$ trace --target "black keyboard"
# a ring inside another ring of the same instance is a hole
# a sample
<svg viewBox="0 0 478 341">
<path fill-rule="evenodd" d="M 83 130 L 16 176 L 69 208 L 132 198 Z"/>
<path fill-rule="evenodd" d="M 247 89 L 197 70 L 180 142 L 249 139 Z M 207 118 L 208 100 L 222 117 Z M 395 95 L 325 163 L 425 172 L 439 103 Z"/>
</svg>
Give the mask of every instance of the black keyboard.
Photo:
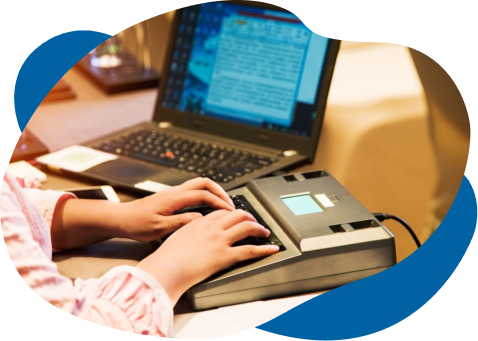
<svg viewBox="0 0 478 341">
<path fill-rule="evenodd" d="M 233 201 L 236 209 L 241 209 L 252 214 L 256 218 L 257 222 L 263 226 L 271 232 L 268 238 L 249 237 L 237 242 L 232 246 L 246 245 L 250 244 L 255 245 L 275 245 L 279 246 L 279 251 L 283 251 L 287 249 L 257 212 L 243 195 L 234 195 L 230 197 Z M 206 215 L 213 212 L 217 210 L 208 206 L 199 206 L 197 207 L 183 210 L 175 213 L 178 214 L 188 212 L 198 212 L 204 215 Z"/>
<path fill-rule="evenodd" d="M 267 166 L 278 161 L 279 159 L 223 146 L 217 144 L 204 142 L 193 139 L 181 137 L 175 134 L 144 128 L 132 132 L 116 136 L 93 145 L 93 148 L 114 154 L 127 156 L 138 159 L 176 168 L 197 174 L 202 177 L 207 177 L 217 182 L 226 183 Z"/>
<path fill-rule="evenodd" d="M 279 246 L 279 251 L 284 251 L 285 247 L 266 223 L 249 202 L 243 195 L 234 195 L 230 197 L 233 201 L 236 209 L 241 209 L 253 215 L 256 219 L 259 224 L 263 226 L 271 232 L 268 238 L 248 237 L 240 241 L 235 243 L 234 246 L 251 244 L 256 245 L 262 245 L 271 244 Z"/>
</svg>

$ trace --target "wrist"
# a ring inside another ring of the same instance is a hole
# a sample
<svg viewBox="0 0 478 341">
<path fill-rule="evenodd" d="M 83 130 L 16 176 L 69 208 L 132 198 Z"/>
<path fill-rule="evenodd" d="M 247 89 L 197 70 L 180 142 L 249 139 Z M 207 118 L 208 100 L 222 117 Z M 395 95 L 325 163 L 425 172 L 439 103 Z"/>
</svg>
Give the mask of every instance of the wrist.
<svg viewBox="0 0 478 341">
<path fill-rule="evenodd" d="M 116 233 L 116 237 L 134 239 L 138 224 L 142 224 L 140 218 L 136 215 L 141 212 L 141 208 L 136 205 L 136 201 L 130 201 L 132 202 L 120 203 L 112 203 L 116 205 L 113 210 L 113 215 L 111 221 L 114 226 Z"/>
<path fill-rule="evenodd" d="M 103 222 L 105 230 L 106 228 L 110 233 L 110 237 L 125 238 L 131 238 L 131 220 L 134 220 L 131 213 L 135 211 L 131 209 L 130 203 L 124 203 L 104 202 L 103 214 L 104 220 Z"/>
<path fill-rule="evenodd" d="M 171 304 L 174 307 L 177 302 L 187 289 L 195 283 L 190 284 L 179 265 L 171 259 L 162 258 L 160 249 L 159 249 L 136 265 L 138 268 L 148 273 L 157 280 L 169 296 Z"/>
</svg>

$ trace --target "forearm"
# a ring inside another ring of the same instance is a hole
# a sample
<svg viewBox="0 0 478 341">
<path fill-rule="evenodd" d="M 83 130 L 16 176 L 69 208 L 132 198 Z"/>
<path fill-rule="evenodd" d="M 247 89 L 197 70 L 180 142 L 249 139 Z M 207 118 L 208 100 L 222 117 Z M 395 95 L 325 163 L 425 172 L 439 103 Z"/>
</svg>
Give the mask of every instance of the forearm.
<svg viewBox="0 0 478 341">
<path fill-rule="evenodd" d="M 58 250 L 78 247 L 98 242 L 114 237 L 122 237 L 142 241 L 150 241 L 162 238 L 194 220 L 203 217 L 198 213 L 174 214 L 188 206 L 206 205 L 219 209 L 230 211 L 234 210 L 234 204 L 220 186 L 207 179 L 198 178 L 187 182 L 181 185 L 144 198 L 126 203 L 114 203 L 106 201 L 92 200 L 67 200 L 63 202 L 59 201 L 54 211 L 51 230 L 53 247 Z"/>
<path fill-rule="evenodd" d="M 89 200 L 74 199 L 67 200 L 56 207 L 53 217 L 51 228 L 51 235 L 52 245 L 54 249 L 61 250 L 69 249 L 88 245 L 109 239 L 115 237 L 123 237 L 121 224 L 124 222 L 123 215 L 124 211 L 122 206 L 123 204 L 110 202 L 105 200 Z"/>
</svg>

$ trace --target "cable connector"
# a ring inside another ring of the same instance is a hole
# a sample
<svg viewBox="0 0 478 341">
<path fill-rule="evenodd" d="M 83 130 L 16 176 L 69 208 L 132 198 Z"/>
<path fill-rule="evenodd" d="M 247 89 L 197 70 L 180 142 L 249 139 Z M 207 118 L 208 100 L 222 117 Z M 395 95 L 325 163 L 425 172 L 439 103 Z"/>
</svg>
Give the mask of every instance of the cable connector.
<svg viewBox="0 0 478 341">
<path fill-rule="evenodd" d="M 373 213 L 373 214 L 377 220 L 380 220 L 378 221 L 383 222 L 385 220 L 391 219 L 389 214 L 383 213 Z"/>
<path fill-rule="evenodd" d="M 382 222 L 385 220 L 394 220 L 398 222 L 407 229 L 410 234 L 415 242 L 418 248 L 422 245 L 415 233 L 408 223 L 404 221 L 404 220 L 397 216 L 385 213 L 372 213 L 376 219 Z"/>
</svg>

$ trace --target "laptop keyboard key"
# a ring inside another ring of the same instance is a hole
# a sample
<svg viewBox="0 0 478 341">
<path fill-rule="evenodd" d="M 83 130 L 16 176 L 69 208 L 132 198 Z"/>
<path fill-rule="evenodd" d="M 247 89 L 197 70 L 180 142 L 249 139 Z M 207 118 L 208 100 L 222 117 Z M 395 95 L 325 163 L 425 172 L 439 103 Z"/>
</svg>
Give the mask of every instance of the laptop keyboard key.
<svg viewBox="0 0 478 341">
<path fill-rule="evenodd" d="M 130 156 L 136 158 L 146 161 L 153 162 L 161 165 L 173 167 L 177 165 L 179 163 L 177 159 L 173 157 L 173 158 L 165 156 L 161 157 L 155 157 L 151 155 L 135 152 L 136 153 L 131 153 Z"/>
</svg>

